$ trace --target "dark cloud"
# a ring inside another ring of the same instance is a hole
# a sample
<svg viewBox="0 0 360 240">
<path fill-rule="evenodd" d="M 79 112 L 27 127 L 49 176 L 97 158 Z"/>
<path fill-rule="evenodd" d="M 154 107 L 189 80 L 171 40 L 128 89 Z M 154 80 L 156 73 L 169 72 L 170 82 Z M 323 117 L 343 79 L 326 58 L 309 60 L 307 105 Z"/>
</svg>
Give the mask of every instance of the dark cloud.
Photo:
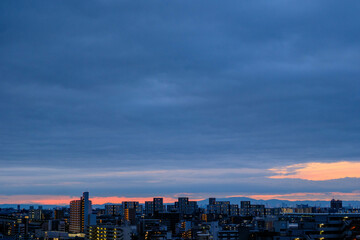
<svg viewBox="0 0 360 240">
<path fill-rule="evenodd" d="M 86 2 L 60 1 L 50 2 L 0 1 L 0 165 L 7 166 L 64 168 L 81 167 L 85 169 L 115 167 L 121 169 L 184 169 L 257 167 L 261 169 L 312 161 L 359 161 L 360 147 L 360 93 L 360 62 L 359 1 L 349 1 L 345 4 L 334 1 L 264 1 L 250 2 L 226 1 L 101 1 Z M 258 192 L 267 190 L 266 183 L 258 182 Z M 208 189 L 203 182 L 192 190 Z M 132 187 L 142 192 L 141 180 Z M 178 191 L 171 187 L 163 187 L 161 191 Z M 213 192 L 223 189 L 223 185 L 214 186 Z M 309 185 L 298 182 L 299 189 Z"/>
</svg>

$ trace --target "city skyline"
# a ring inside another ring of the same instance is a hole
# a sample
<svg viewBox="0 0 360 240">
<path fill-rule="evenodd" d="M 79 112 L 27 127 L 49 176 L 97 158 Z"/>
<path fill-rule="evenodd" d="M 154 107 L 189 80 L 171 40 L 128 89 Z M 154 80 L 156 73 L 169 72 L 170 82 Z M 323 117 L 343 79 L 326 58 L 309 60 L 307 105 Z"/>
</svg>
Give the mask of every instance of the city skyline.
<svg viewBox="0 0 360 240">
<path fill-rule="evenodd" d="M 0 144 L 0 204 L 64 204 L 78 198 L 79 192 L 90 191 L 94 204 L 131 200 L 146 201 L 155 197 L 164 197 L 164 202 L 171 202 L 180 196 L 201 200 L 211 197 L 247 197 L 255 199 L 306 200 L 329 200 L 333 198 L 360 201 L 360 43 L 359 20 L 360 2 L 351 0 L 346 3 L 328 0 L 312 1 L 272 1 L 242 2 L 231 0 L 221 3 L 212 0 L 188 1 L 175 0 L 169 1 L 110 1 L 92 0 L 86 4 L 70 1 L 0 1 L 0 8 Z"/>
<path fill-rule="evenodd" d="M 48 240 L 132 240 L 136 239 L 147 240 L 169 240 L 173 239 L 180 240 L 184 239 L 205 240 L 283 240 L 311 240 L 336 239 L 351 240 L 356 238 L 360 232 L 360 208 L 352 206 L 344 206 L 344 202 L 338 198 L 328 201 L 326 206 L 314 205 L 305 202 L 290 206 L 283 202 L 279 202 L 278 206 L 272 207 L 265 203 L 256 202 L 246 199 L 234 202 L 215 198 L 210 198 L 205 202 L 200 203 L 187 197 L 179 197 L 170 204 L 165 204 L 163 198 L 156 197 L 142 204 L 136 201 L 124 201 L 120 204 L 108 204 L 101 206 L 93 205 L 90 192 L 83 192 L 81 196 L 71 201 L 69 206 L 21 206 L 0 208 L 0 235 L 3 239 Z"/>
<path fill-rule="evenodd" d="M 48 207 L 48 210 L 52 209 L 67 208 L 72 209 L 76 216 L 72 218 L 77 220 L 81 219 L 86 222 L 91 220 L 89 218 L 85 219 L 85 215 L 92 215 L 92 210 L 104 208 L 108 213 L 118 214 L 119 209 L 123 206 L 126 208 L 136 208 L 141 207 L 141 212 L 147 214 L 146 212 L 160 212 L 165 211 L 166 206 L 173 206 L 174 204 L 178 211 L 181 211 L 181 203 L 187 205 L 192 202 L 198 207 L 202 208 L 207 205 L 213 205 L 217 202 L 234 205 L 237 205 L 241 207 L 244 202 L 248 203 L 253 202 L 256 204 L 265 206 L 268 208 L 295 208 L 299 206 L 308 206 L 321 209 L 336 208 L 351 211 L 359 211 L 360 201 L 349 201 L 341 199 L 336 199 L 335 195 L 330 199 L 325 199 L 321 201 L 317 200 L 313 201 L 304 199 L 298 200 L 284 200 L 271 198 L 267 199 L 263 199 L 249 198 L 245 196 L 230 196 L 223 198 L 211 197 L 204 199 L 195 199 L 183 194 L 178 196 L 175 198 L 171 198 L 160 196 L 156 196 L 145 198 L 108 197 L 105 198 L 101 197 L 90 197 L 90 192 L 83 192 L 81 197 L 62 198 L 58 199 L 58 202 L 25 202 L 23 203 L 19 202 L 11 204 L 0 204 L 0 206 L 5 207 L 4 210 L 8 209 L 15 210 L 15 205 L 18 210 L 29 208 L 30 210 L 37 206 L 39 210 L 44 207 Z M 75 228 L 79 228 L 78 223 Z M 88 209 L 85 213 L 84 209 Z M 340 203 L 342 205 L 336 205 Z M 20 207 L 25 206 L 25 208 Z"/>
</svg>

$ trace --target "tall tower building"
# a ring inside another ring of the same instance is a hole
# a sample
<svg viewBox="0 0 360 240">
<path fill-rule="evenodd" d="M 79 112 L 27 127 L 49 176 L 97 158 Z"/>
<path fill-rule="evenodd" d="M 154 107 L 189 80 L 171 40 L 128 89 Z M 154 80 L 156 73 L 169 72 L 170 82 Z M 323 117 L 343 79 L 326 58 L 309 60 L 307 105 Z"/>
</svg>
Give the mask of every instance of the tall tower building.
<svg viewBox="0 0 360 240">
<path fill-rule="evenodd" d="M 92 204 L 90 200 L 89 199 L 89 194 L 88 192 L 84 192 L 82 197 L 78 200 L 74 200 L 70 202 L 70 222 L 69 231 L 72 233 L 85 233 L 86 230 L 90 223 L 90 216 L 92 212 Z"/>
</svg>

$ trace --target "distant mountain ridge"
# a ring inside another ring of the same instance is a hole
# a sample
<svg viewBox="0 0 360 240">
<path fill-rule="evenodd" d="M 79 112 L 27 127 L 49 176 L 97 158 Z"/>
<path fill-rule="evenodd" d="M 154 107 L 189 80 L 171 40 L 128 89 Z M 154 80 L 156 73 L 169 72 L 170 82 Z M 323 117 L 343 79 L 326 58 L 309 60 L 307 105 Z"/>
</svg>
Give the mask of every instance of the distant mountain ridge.
<svg viewBox="0 0 360 240">
<path fill-rule="evenodd" d="M 242 197 L 230 197 L 228 198 L 217 198 L 217 201 L 230 201 L 231 204 L 240 204 L 241 201 L 251 201 L 252 204 L 262 204 L 266 206 L 267 207 L 296 207 L 296 205 L 303 204 L 307 204 L 312 207 L 330 207 L 330 201 L 310 200 L 296 201 L 282 200 L 276 199 L 262 200 L 258 200 L 250 198 Z M 360 201 L 343 201 L 343 207 L 360 207 Z M 207 205 L 208 203 L 208 199 L 200 201 L 198 201 L 198 205 Z"/>
<path fill-rule="evenodd" d="M 281 200 L 277 199 L 263 200 L 258 200 L 250 198 L 242 197 L 231 197 L 227 198 L 216 198 L 217 201 L 230 201 L 231 204 L 240 204 L 241 201 L 251 201 L 252 204 L 262 204 L 268 207 L 296 207 L 297 204 L 307 204 L 312 207 L 330 207 L 330 201 L 315 201 L 311 200 L 297 201 Z M 43 206 L 43 209 L 50 209 L 60 207 L 69 207 L 69 205 L 51 205 L 29 204 L 20 204 L 20 207 L 28 209 L 31 205 L 37 208 L 37 206 Z M 360 208 L 360 201 L 343 201 L 343 207 L 351 207 Z M 17 208 L 17 204 L 0 204 L 0 208 Z M 198 201 L 198 205 L 202 207 L 206 206 L 208 203 L 208 199 L 204 199 L 206 200 Z M 94 208 L 103 208 L 107 204 L 120 204 L 118 203 L 107 203 L 100 205 L 93 205 Z"/>
</svg>

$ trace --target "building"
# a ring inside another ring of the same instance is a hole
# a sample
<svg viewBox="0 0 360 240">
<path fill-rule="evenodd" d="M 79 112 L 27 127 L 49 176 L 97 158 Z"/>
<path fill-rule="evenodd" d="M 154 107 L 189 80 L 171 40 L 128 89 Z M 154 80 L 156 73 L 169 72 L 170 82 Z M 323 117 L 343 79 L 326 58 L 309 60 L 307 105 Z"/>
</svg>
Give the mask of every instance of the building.
<svg viewBox="0 0 360 240">
<path fill-rule="evenodd" d="M 34 208 L 32 205 L 29 210 L 29 217 L 31 220 L 35 220 L 38 221 L 43 220 L 43 218 L 42 207 L 40 206 L 39 205 L 38 209 L 34 209 Z"/>
<path fill-rule="evenodd" d="M 216 201 L 216 198 L 209 198 L 209 205 L 214 205 Z"/>
<path fill-rule="evenodd" d="M 94 216 L 92 216 L 92 204 L 90 200 L 89 199 L 89 194 L 88 192 L 84 192 L 82 197 L 78 200 L 74 200 L 70 202 L 70 222 L 69 231 L 72 233 L 85 233 L 87 229 L 88 226 L 94 222 Z M 96 223 L 96 218 L 95 221 Z"/>
<path fill-rule="evenodd" d="M 125 209 L 135 209 L 136 214 L 142 214 L 142 205 L 139 204 L 139 202 L 131 201 L 124 201 L 126 202 L 122 202 L 122 210 L 125 215 Z"/>
<path fill-rule="evenodd" d="M 153 215 L 154 211 L 154 205 L 153 201 L 145 201 L 145 213 L 148 217 L 149 216 Z"/>
<path fill-rule="evenodd" d="M 185 214 L 186 212 L 187 207 L 189 203 L 189 201 L 188 197 L 179 197 L 178 200 L 177 204 L 177 208 L 179 212 L 180 213 L 181 213 Z"/>
<path fill-rule="evenodd" d="M 177 225 L 177 232 L 181 239 L 192 239 L 192 222 L 190 221 L 181 220 Z"/>
<path fill-rule="evenodd" d="M 134 224 L 136 219 L 136 209 L 134 208 L 127 208 L 125 209 L 124 210 L 124 220 L 128 221 L 132 224 Z"/>
<path fill-rule="evenodd" d="M 186 214 L 193 214 L 197 211 L 198 207 L 197 202 L 195 201 L 189 201 L 188 204 L 186 211 Z"/>
<path fill-rule="evenodd" d="M 337 200 L 333 199 L 330 201 L 330 205 L 331 209 L 337 210 L 342 209 L 342 202 L 341 200 Z"/>
<path fill-rule="evenodd" d="M 172 239 L 171 236 L 171 232 L 168 232 L 167 228 L 168 227 L 163 224 L 161 220 L 157 219 L 141 219 L 139 222 L 138 226 L 138 230 L 140 238 L 140 239 L 149 240 L 153 239 L 160 240 Z"/>
<path fill-rule="evenodd" d="M 63 219 L 65 215 L 65 213 L 64 209 L 55 209 L 54 212 L 54 219 L 59 220 Z"/>
<path fill-rule="evenodd" d="M 180 214 L 194 214 L 197 209 L 198 209 L 197 202 L 195 201 L 188 201 L 190 200 L 186 197 L 179 197 L 178 200 L 178 202 L 175 202 L 175 207 Z"/>
<path fill-rule="evenodd" d="M 249 216 L 250 215 L 250 211 L 251 205 L 250 201 L 241 201 L 241 207 L 240 214 L 245 216 Z"/>
<path fill-rule="evenodd" d="M 230 204 L 230 210 L 229 212 L 230 216 L 235 216 L 239 215 L 239 208 L 238 204 Z"/>
<path fill-rule="evenodd" d="M 313 208 L 308 206 L 308 204 L 297 204 L 295 209 L 295 213 L 311 213 L 313 212 Z"/>
<path fill-rule="evenodd" d="M 177 207 L 176 205 L 170 205 L 172 204 L 166 206 L 166 211 L 170 213 L 173 212 L 178 212 Z"/>
<path fill-rule="evenodd" d="M 163 207 L 164 209 L 163 202 L 163 198 L 153 198 L 153 209 L 154 213 L 157 212 L 157 213 L 159 212 L 163 212 Z"/>
<path fill-rule="evenodd" d="M 285 214 L 281 216 L 278 216 L 278 220 L 274 220 L 274 232 L 279 233 L 271 239 L 278 240 L 289 239 L 293 240 L 297 239 L 306 240 L 343 240 L 358 239 L 360 231 L 359 223 L 360 223 L 360 214 L 348 214 L 338 213 L 320 214 L 316 213 L 306 214 Z"/>
<path fill-rule="evenodd" d="M 208 205 L 208 213 L 214 214 L 229 215 L 230 215 L 230 202 L 228 201 L 216 201 L 212 203 L 214 204 Z M 233 209 L 231 210 L 235 211 L 237 210 Z"/>
<path fill-rule="evenodd" d="M 257 204 L 253 205 L 251 205 L 250 212 L 251 215 L 254 216 L 264 216 L 265 214 L 265 205 Z"/>
<path fill-rule="evenodd" d="M 123 240 L 124 238 L 123 231 L 119 226 L 113 225 L 95 225 L 93 226 L 89 226 L 88 232 L 87 235 L 87 239 L 92 240 Z"/>
<path fill-rule="evenodd" d="M 113 204 L 109 205 L 105 205 L 105 214 L 108 215 L 112 216 L 116 216 L 121 214 L 121 211 L 122 205 L 118 204 Z"/>
</svg>

